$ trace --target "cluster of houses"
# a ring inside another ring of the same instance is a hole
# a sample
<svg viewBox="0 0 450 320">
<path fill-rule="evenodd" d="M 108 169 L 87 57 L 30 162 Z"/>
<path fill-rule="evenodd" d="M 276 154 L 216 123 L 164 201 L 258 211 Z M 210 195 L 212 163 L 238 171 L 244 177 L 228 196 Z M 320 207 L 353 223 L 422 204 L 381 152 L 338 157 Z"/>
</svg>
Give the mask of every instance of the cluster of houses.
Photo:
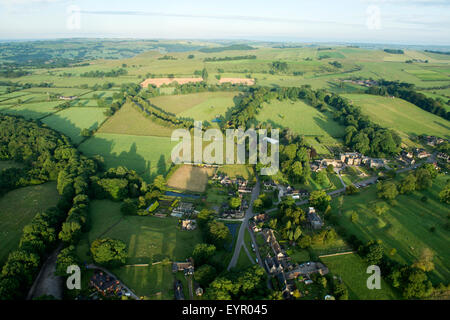
<svg viewBox="0 0 450 320">
<path fill-rule="evenodd" d="M 427 145 L 431 146 L 433 147 L 438 145 L 446 141 L 445 140 L 445 139 L 434 136 L 424 136 L 423 139 Z"/>
<path fill-rule="evenodd" d="M 350 152 L 346 153 L 342 153 L 339 159 L 322 159 L 314 161 L 311 165 L 312 171 L 316 172 L 320 170 L 325 169 L 331 164 L 334 168 L 341 168 L 346 165 L 353 166 L 360 166 L 364 165 L 370 168 L 381 168 L 386 166 L 387 161 L 384 159 L 374 158 L 368 157 L 356 152 Z"/>
<path fill-rule="evenodd" d="M 413 150 L 414 156 L 418 158 L 419 159 L 425 159 L 431 156 L 431 153 L 430 153 L 424 149 L 420 148 L 414 148 Z"/>
<path fill-rule="evenodd" d="M 220 215 L 222 219 L 243 219 L 245 215 L 245 210 L 247 210 L 249 206 L 249 204 L 247 200 L 242 198 L 242 194 L 240 194 L 241 202 L 241 204 L 239 208 L 235 209 L 231 208 L 227 202 L 222 204 L 221 210 L 220 211 Z"/>
<path fill-rule="evenodd" d="M 285 196 L 289 196 L 293 198 L 294 199 L 298 199 L 306 197 L 309 197 L 309 191 L 304 189 L 295 189 L 294 187 L 290 186 L 285 187 L 280 185 L 277 185 L 274 181 L 270 180 L 268 180 L 263 182 L 263 186 L 264 190 L 271 190 L 278 189 L 283 193 L 279 195 Z"/>
<path fill-rule="evenodd" d="M 122 287 L 120 281 L 101 271 L 96 271 L 90 280 L 90 285 L 95 288 L 98 292 L 104 296 L 122 296 Z"/>
<path fill-rule="evenodd" d="M 246 179 L 240 178 L 239 177 L 234 179 L 229 178 L 227 175 L 221 173 L 217 173 L 213 176 L 212 180 L 214 181 L 218 181 L 222 186 L 237 186 L 237 188 L 239 193 L 251 193 L 252 191 L 252 187 Z"/>
<path fill-rule="evenodd" d="M 273 229 L 263 229 L 261 233 L 268 246 L 272 249 L 273 255 L 269 254 L 264 261 L 265 266 L 269 274 L 277 278 L 279 283 L 282 288 L 283 296 L 285 299 L 289 299 L 293 294 L 294 290 L 296 289 L 294 280 L 300 278 L 307 284 L 313 283 L 310 277 L 313 273 L 318 273 L 323 276 L 329 272 L 327 267 L 321 263 L 317 262 L 309 262 L 299 265 L 293 264 L 290 258 L 282 248 L 276 239 Z"/>
<path fill-rule="evenodd" d="M 229 188 L 228 196 L 235 196 L 235 190 L 237 189 L 241 203 L 240 207 L 235 209 L 230 207 L 228 203 L 223 203 L 220 209 L 220 217 L 223 219 L 243 219 L 245 215 L 245 210 L 247 210 L 249 206 L 249 201 L 243 196 L 252 192 L 253 188 L 249 181 L 245 179 L 239 177 L 232 179 L 225 174 L 218 172 L 212 177 L 212 180 L 217 182 L 221 185 Z"/>
</svg>

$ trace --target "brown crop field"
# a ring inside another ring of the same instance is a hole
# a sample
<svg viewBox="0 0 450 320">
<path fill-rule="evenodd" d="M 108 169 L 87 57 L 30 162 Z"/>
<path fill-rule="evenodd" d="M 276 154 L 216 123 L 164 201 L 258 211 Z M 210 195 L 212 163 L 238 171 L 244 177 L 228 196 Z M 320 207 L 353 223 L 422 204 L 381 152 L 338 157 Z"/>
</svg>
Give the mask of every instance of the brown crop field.
<svg viewBox="0 0 450 320">
<path fill-rule="evenodd" d="M 172 188 L 189 191 L 196 192 L 204 192 L 206 188 L 208 177 L 214 173 L 215 168 L 206 168 L 198 167 L 190 165 L 183 165 L 178 169 L 174 172 L 167 182 L 167 185 Z"/>
<path fill-rule="evenodd" d="M 204 80 L 201 78 L 149 78 L 142 82 L 141 85 L 143 88 L 147 88 L 149 84 L 154 85 L 157 87 L 159 87 L 164 84 L 168 85 L 174 82 L 176 82 L 179 84 L 184 84 L 192 82 L 201 82 Z"/>
</svg>

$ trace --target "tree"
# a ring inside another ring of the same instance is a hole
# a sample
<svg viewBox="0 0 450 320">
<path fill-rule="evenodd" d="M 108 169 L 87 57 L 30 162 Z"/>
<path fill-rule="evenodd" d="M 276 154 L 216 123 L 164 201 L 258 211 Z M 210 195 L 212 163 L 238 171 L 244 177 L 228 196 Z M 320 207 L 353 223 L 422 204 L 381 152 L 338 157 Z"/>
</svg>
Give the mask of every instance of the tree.
<svg viewBox="0 0 450 320">
<path fill-rule="evenodd" d="M 430 173 L 430 171 L 425 168 L 421 168 L 417 169 L 415 174 L 416 178 L 416 189 L 421 190 L 429 189 L 432 185 L 432 177 Z"/>
<path fill-rule="evenodd" d="M 348 290 L 345 285 L 345 284 L 341 282 L 335 281 L 334 286 L 334 296 L 339 300 L 348 300 Z"/>
<path fill-rule="evenodd" d="M 253 202 L 253 208 L 255 212 L 261 212 L 263 208 L 263 203 L 262 199 L 258 198 Z"/>
<path fill-rule="evenodd" d="M 229 204 L 232 209 L 236 209 L 240 207 L 241 203 L 241 199 L 238 197 L 233 197 L 229 200 Z"/>
<path fill-rule="evenodd" d="M 127 255 L 126 244 L 120 240 L 116 240 L 108 238 L 100 239 L 94 240 L 91 246 L 91 253 L 95 262 L 102 265 L 111 266 L 118 266 L 124 264 L 126 260 Z"/>
<path fill-rule="evenodd" d="M 447 184 L 442 190 L 439 194 L 440 200 L 445 203 L 450 204 L 450 184 Z"/>
<path fill-rule="evenodd" d="M 382 241 L 378 241 L 370 240 L 365 246 L 362 250 L 362 255 L 367 262 L 371 265 L 378 265 L 383 257 L 383 248 L 381 242 Z"/>
<path fill-rule="evenodd" d="M 356 211 L 352 211 L 351 214 L 351 221 L 354 223 L 358 221 L 358 213 Z"/>
<path fill-rule="evenodd" d="M 318 184 L 323 185 L 327 182 L 327 175 L 325 171 L 323 170 L 319 171 L 316 175 L 316 180 Z"/>
<path fill-rule="evenodd" d="M 216 269 L 212 266 L 207 264 L 205 264 L 195 270 L 194 278 L 201 286 L 206 287 L 214 280 L 217 274 L 217 273 Z"/>
<path fill-rule="evenodd" d="M 208 79 L 208 72 L 206 68 L 205 67 L 202 71 L 202 78 L 204 82 L 205 80 L 205 83 Z"/>
<path fill-rule="evenodd" d="M 432 251 L 428 248 L 424 248 L 421 253 L 420 258 L 411 266 L 413 267 L 424 271 L 427 272 L 434 270 L 434 266 L 433 259 L 434 255 Z"/>
<path fill-rule="evenodd" d="M 83 128 L 81 132 L 81 136 L 84 137 L 88 137 L 92 136 L 92 131 L 86 128 Z"/>
<path fill-rule="evenodd" d="M 400 193 L 403 194 L 408 194 L 414 191 L 416 187 L 416 182 L 417 180 L 414 174 L 410 174 L 404 178 L 400 183 L 399 188 Z"/>
<path fill-rule="evenodd" d="M 311 192 L 309 200 L 309 202 L 311 206 L 316 208 L 321 211 L 325 211 L 329 204 L 331 200 L 331 196 L 327 195 L 325 191 L 321 190 L 318 190 Z"/>
<path fill-rule="evenodd" d="M 71 246 L 65 248 L 61 250 L 57 257 L 55 274 L 59 276 L 67 276 L 67 267 L 73 265 L 78 265 L 79 263 L 77 256 L 76 257 L 75 247 L 71 245 Z"/>
<path fill-rule="evenodd" d="M 388 181 L 384 181 L 386 182 L 379 182 L 377 185 L 377 196 L 384 199 L 388 200 L 392 200 L 396 198 L 398 194 L 398 190 L 396 185 L 395 184 L 395 183 Z"/>
<path fill-rule="evenodd" d="M 204 264 L 214 255 L 216 251 L 216 247 L 215 246 L 211 244 L 211 245 L 203 243 L 199 244 L 197 244 L 194 248 L 192 255 L 196 266 L 199 266 Z"/>
<path fill-rule="evenodd" d="M 231 238 L 231 234 L 228 228 L 224 223 L 216 221 L 210 221 L 208 224 L 208 230 L 207 237 L 210 242 L 214 244 L 218 247 L 223 247 L 227 241 L 228 242 Z"/>
<path fill-rule="evenodd" d="M 200 228 L 202 228 L 206 226 L 208 222 L 212 219 L 214 212 L 207 209 L 203 209 L 198 213 L 197 217 L 197 221 L 199 225 Z"/>
</svg>

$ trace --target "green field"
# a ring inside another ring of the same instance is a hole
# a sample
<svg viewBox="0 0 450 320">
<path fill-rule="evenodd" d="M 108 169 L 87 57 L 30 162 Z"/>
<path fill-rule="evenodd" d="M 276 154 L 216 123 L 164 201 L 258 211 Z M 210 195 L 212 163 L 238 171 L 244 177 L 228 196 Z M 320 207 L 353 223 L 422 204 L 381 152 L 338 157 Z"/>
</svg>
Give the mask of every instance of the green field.
<svg viewBox="0 0 450 320">
<path fill-rule="evenodd" d="M 155 175 L 167 173 L 171 160 L 171 153 L 172 149 L 176 144 L 176 142 L 171 142 L 170 138 L 164 137 L 142 136 L 119 134 L 97 133 L 79 146 L 80 151 L 89 156 L 99 155 L 103 157 L 108 168 L 112 167 L 123 166 L 135 170 L 147 180 L 151 180 Z"/>
<path fill-rule="evenodd" d="M 56 188 L 56 183 L 50 182 L 41 185 L 25 187 L 11 191 L 1 197 L 0 198 L 0 265 L 4 263 L 9 253 L 17 248 L 21 237 L 23 228 L 30 223 L 32 219 L 37 213 L 42 212 L 46 209 L 56 205 L 59 199 L 59 195 Z"/>
<path fill-rule="evenodd" d="M 342 95 L 352 101 L 353 105 L 360 106 L 364 114 L 367 114 L 371 120 L 381 125 L 398 131 L 402 137 L 407 137 L 413 135 L 417 135 L 424 134 L 450 138 L 450 122 L 442 118 L 424 110 L 408 102 L 398 98 L 393 99 L 391 98 L 372 95 L 359 94 L 357 95 L 352 94 Z"/>
<path fill-rule="evenodd" d="M 175 95 L 155 97 L 150 99 L 151 103 L 164 110 L 171 113 L 176 114 L 182 117 L 189 117 L 198 120 L 206 120 L 210 121 L 214 118 L 216 114 L 224 114 L 228 108 L 234 106 L 233 98 L 237 95 L 233 92 L 203 92 L 201 93 L 197 93 L 182 95 Z"/>
<path fill-rule="evenodd" d="M 170 137 L 174 128 L 161 125 L 144 116 L 144 114 L 134 105 L 130 103 L 126 103 L 111 117 L 102 125 L 98 132 L 101 133 L 107 133 L 124 134 L 142 136 L 147 136 Z"/>
<path fill-rule="evenodd" d="M 339 137 L 344 135 L 344 127 L 340 125 L 332 119 L 332 114 L 328 112 L 323 113 L 301 101 L 294 102 L 289 100 L 285 101 L 277 101 L 269 104 L 265 104 L 256 117 L 260 121 L 269 124 L 275 128 L 280 128 L 287 127 L 299 134 L 306 135 L 333 137 Z"/>
<path fill-rule="evenodd" d="M 411 195 L 401 195 L 396 198 L 397 203 L 394 207 L 377 198 L 375 185 L 363 190 L 360 194 L 344 198 L 343 208 L 339 208 L 338 200 L 334 199 L 332 204 L 333 214 L 337 217 L 339 224 L 345 228 L 349 234 L 353 234 L 358 238 L 364 241 L 381 239 L 388 255 L 394 247 L 397 252 L 392 258 L 409 265 L 418 259 L 424 248 L 430 248 L 434 254 L 435 270 L 429 274 L 434 283 L 440 281 L 446 282 L 450 277 L 450 254 L 448 247 L 450 236 L 444 225 L 448 220 L 449 206 L 439 201 L 438 195 L 449 177 L 441 174 L 434 182 L 430 190 L 420 192 L 416 191 Z M 387 205 L 390 209 L 379 217 L 373 210 L 375 204 Z M 352 211 L 356 211 L 358 215 L 358 221 L 352 223 L 350 216 Z M 427 202 L 420 201 L 424 195 L 428 198 Z M 436 227 L 435 233 L 430 231 L 430 227 Z"/>
<path fill-rule="evenodd" d="M 120 212 L 120 203 L 115 203 L 108 200 L 94 200 L 90 206 L 91 228 L 88 233 L 84 235 L 77 249 L 78 254 L 82 260 L 89 260 L 89 243 L 98 238 L 103 238 L 107 237 L 124 241 L 127 245 L 128 253 L 127 265 L 140 264 L 149 264 L 161 261 L 166 258 L 172 261 L 183 261 L 191 255 L 194 246 L 201 241 L 200 230 L 188 231 L 181 231 L 177 228 L 178 218 L 165 218 L 134 216 L 123 216 Z M 162 298 L 170 299 L 173 286 L 173 276 L 171 272 L 171 265 L 156 264 L 148 267 L 126 266 L 111 269 L 124 283 L 132 288 L 138 295 L 156 298 L 155 293 L 162 292 Z"/>
<path fill-rule="evenodd" d="M 356 254 L 345 255 L 321 258 L 322 262 L 327 266 L 332 274 L 341 278 L 349 292 L 349 299 L 354 300 L 388 300 L 399 299 L 398 295 L 382 278 L 380 290 L 369 290 L 366 283 L 367 279 L 370 275 L 366 273 L 367 267 L 368 265 Z"/>
<path fill-rule="evenodd" d="M 207 121 L 212 123 L 212 120 L 221 115 L 225 115 L 227 110 L 235 105 L 234 101 L 236 94 L 229 92 L 223 92 L 219 93 L 210 93 L 209 97 L 203 101 L 184 111 L 179 113 L 178 116 L 183 117 L 191 118 L 198 121 Z"/>
<path fill-rule="evenodd" d="M 82 129 L 95 130 L 102 124 L 106 117 L 104 113 L 108 108 L 93 108 L 71 107 L 53 114 L 43 119 L 42 122 L 46 124 L 50 127 L 68 136 L 75 145 L 79 143 L 85 138 L 80 135 Z"/>
<path fill-rule="evenodd" d="M 27 119 L 40 119 L 48 115 L 57 111 L 55 107 L 61 104 L 61 101 L 54 101 L 50 102 L 43 102 L 24 104 L 10 108 L 0 110 L 0 112 L 5 114 L 18 116 L 22 116 Z"/>
</svg>

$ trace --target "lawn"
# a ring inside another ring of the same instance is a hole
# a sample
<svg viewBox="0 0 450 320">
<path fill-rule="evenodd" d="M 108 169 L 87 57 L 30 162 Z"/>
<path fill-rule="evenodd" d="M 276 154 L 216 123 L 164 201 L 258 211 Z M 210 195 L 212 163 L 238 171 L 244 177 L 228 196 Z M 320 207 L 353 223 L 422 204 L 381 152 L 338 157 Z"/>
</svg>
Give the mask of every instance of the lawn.
<svg viewBox="0 0 450 320">
<path fill-rule="evenodd" d="M 170 138 L 166 137 L 143 136 L 119 134 L 102 133 L 98 133 L 81 144 L 79 148 L 82 152 L 89 156 L 99 155 L 103 157 L 108 168 L 122 166 L 135 170 L 140 174 L 148 181 L 152 180 L 157 174 L 166 174 L 169 168 L 171 161 L 171 153 L 172 149 L 176 144 L 176 142 L 171 142 Z"/>
<path fill-rule="evenodd" d="M 371 120 L 380 125 L 386 127 L 391 128 L 399 132 L 403 137 L 407 136 L 425 134 L 450 138 L 450 122 L 438 116 L 424 110 L 408 102 L 398 98 L 393 99 L 391 98 L 372 95 L 360 94 L 349 94 L 343 96 L 353 101 L 353 104 L 361 107 L 363 113 L 369 116 Z"/>
<path fill-rule="evenodd" d="M 11 191 L 0 197 L 0 241 L 1 245 L 0 250 L 0 265 L 4 263 L 9 253 L 17 248 L 21 237 L 24 226 L 30 223 L 32 219 L 37 213 L 42 212 L 48 208 L 56 205 L 59 199 L 59 195 L 57 191 L 55 182 L 50 182 L 40 185 L 25 187 Z"/>
<path fill-rule="evenodd" d="M 89 249 L 89 243 L 98 238 L 103 238 L 107 237 L 124 241 L 127 245 L 128 255 L 126 265 L 139 264 L 149 264 L 161 261 L 166 258 L 172 261 L 183 261 L 191 255 L 194 246 L 201 241 L 201 235 L 199 230 L 189 231 L 182 231 L 178 229 L 178 218 L 161 218 L 149 216 L 123 216 L 120 212 L 120 203 L 115 203 L 108 200 L 93 200 L 90 206 L 91 228 L 89 232 L 83 236 L 77 249 L 78 254 L 82 260 L 90 260 L 88 253 Z M 171 297 L 171 289 L 173 285 L 173 277 L 171 273 L 171 265 L 156 264 L 148 267 L 126 266 L 111 269 L 124 283 L 130 286 L 138 295 L 156 298 L 155 293 L 162 292 L 162 298 L 167 299 Z"/>
<path fill-rule="evenodd" d="M 183 95 L 175 95 L 155 97 L 150 99 L 150 102 L 160 108 L 168 112 L 185 117 L 190 117 L 196 120 L 212 120 L 216 114 L 224 114 L 228 108 L 234 106 L 233 98 L 237 95 L 235 92 L 204 92 L 200 93 L 196 93 Z"/>
<path fill-rule="evenodd" d="M 299 134 L 306 135 L 333 137 L 340 137 L 344 135 L 344 127 L 340 125 L 332 119 L 332 114 L 329 112 L 322 113 L 318 110 L 308 105 L 302 101 L 298 101 L 294 102 L 289 100 L 284 101 L 274 101 L 268 104 L 266 102 L 256 117 L 257 120 L 268 124 L 275 128 L 282 128 L 287 127 Z"/>
<path fill-rule="evenodd" d="M 74 107 L 69 108 L 53 114 L 43 119 L 42 122 L 46 124 L 50 127 L 68 136 L 74 144 L 78 144 L 85 138 L 81 136 L 81 130 L 84 129 L 95 130 L 101 125 L 106 118 L 104 113 L 108 108 L 96 108 Z"/>
<path fill-rule="evenodd" d="M 167 127 L 156 123 L 150 119 L 145 117 L 137 108 L 137 107 L 130 103 L 127 103 L 104 123 L 98 131 L 100 133 L 107 133 L 124 134 L 142 136 L 153 136 L 170 137 L 174 128 Z"/>
<path fill-rule="evenodd" d="M 242 247 L 239 255 L 238 260 L 234 269 L 241 270 L 246 269 L 251 266 L 252 266 L 252 264 L 244 248 Z M 251 250 L 251 249 L 252 248 L 248 249 Z"/>
<path fill-rule="evenodd" d="M 435 180 L 431 189 L 426 191 L 417 191 L 410 195 L 401 195 L 397 197 L 395 207 L 377 198 L 375 185 L 365 189 L 358 195 L 344 197 L 342 208 L 340 208 L 337 199 L 333 199 L 332 205 L 333 213 L 337 217 L 339 225 L 345 228 L 348 234 L 352 234 L 363 241 L 374 240 L 382 240 L 386 255 L 394 248 L 398 251 L 391 257 L 402 263 L 410 265 L 418 259 L 425 248 L 429 248 L 434 254 L 435 270 L 430 273 L 430 278 L 434 283 L 447 282 L 450 277 L 450 254 L 448 247 L 450 236 L 444 225 L 448 222 L 449 206 L 440 202 L 438 195 L 450 176 L 440 175 Z M 375 213 L 373 209 L 377 205 L 386 205 L 389 210 L 380 216 Z M 356 211 L 359 219 L 353 223 L 350 218 L 352 211 Z M 424 195 L 428 198 L 427 203 L 420 200 Z M 430 231 L 432 227 L 436 228 L 434 232 Z"/>
<path fill-rule="evenodd" d="M 399 299 L 399 297 L 395 291 L 382 279 L 381 284 L 381 289 L 368 290 L 367 285 L 367 278 L 371 275 L 366 273 L 367 265 L 358 255 L 354 254 L 345 255 L 321 258 L 322 262 L 329 268 L 330 273 L 339 277 L 340 277 L 348 289 L 349 293 L 349 299 L 354 300 L 386 300 Z"/>
</svg>

